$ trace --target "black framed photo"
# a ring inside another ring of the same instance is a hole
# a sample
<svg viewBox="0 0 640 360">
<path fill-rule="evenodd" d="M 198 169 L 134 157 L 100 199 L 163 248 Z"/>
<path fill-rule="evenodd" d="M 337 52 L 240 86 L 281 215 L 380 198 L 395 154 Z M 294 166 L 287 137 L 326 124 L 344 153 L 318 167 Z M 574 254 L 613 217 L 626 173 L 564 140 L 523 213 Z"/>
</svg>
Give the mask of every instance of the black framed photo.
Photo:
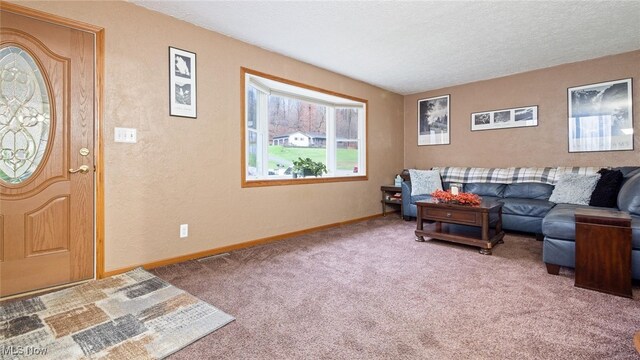
<svg viewBox="0 0 640 360">
<path fill-rule="evenodd" d="M 487 130 L 509 128 L 537 126 L 538 124 L 538 105 L 533 105 L 531 106 L 527 106 L 515 108 L 481 112 L 471 114 L 471 131 Z"/>
<path fill-rule="evenodd" d="M 450 95 L 444 95 L 442 96 L 418 100 L 418 145 L 435 145 L 450 144 Z"/>
<path fill-rule="evenodd" d="M 568 120 L 569 152 L 621 151 L 634 149 L 634 138 L 632 99 L 632 78 L 617 80 L 568 88 Z"/>
<path fill-rule="evenodd" d="M 191 52 L 172 47 L 169 47 L 169 76 L 170 82 L 169 86 L 170 100 L 170 115 L 182 117 L 197 118 L 197 98 L 196 75 L 196 54 Z"/>
</svg>

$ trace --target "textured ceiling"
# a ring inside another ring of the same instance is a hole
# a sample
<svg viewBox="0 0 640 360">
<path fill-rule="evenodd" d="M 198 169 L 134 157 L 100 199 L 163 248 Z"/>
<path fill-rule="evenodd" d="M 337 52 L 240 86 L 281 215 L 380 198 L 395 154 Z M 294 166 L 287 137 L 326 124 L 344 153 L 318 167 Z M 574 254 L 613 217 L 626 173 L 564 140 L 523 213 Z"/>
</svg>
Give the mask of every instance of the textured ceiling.
<svg viewBox="0 0 640 360">
<path fill-rule="evenodd" d="M 392 2 L 364 1 L 240 1 L 160 1 L 132 0 L 136 4 L 290 57 L 402 94 L 408 94 L 512 74 L 545 67 L 640 49 L 640 1 L 435 1 Z"/>
</svg>

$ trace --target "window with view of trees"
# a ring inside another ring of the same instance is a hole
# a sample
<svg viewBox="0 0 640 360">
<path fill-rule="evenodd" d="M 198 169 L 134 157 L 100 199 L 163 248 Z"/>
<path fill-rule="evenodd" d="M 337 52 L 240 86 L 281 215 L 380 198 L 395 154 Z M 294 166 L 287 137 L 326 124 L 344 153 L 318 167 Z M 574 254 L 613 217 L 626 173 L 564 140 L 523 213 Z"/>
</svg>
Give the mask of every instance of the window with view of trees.
<svg viewBox="0 0 640 360">
<path fill-rule="evenodd" d="M 244 136 L 245 158 L 245 179 L 247 183 L 253 180 L 280 180 L 317 178 L 314 174 L 295 165 L 301 160 L 309 159 L 325 169 L 316 174 L 322 178 L 335 178 L 361 176 L 366 176 L 365 142 L 366 110 L 366 101 L 327 93 L 262 76 L 255 75 L 245 69 L 245 132 Z"/>
</svg>

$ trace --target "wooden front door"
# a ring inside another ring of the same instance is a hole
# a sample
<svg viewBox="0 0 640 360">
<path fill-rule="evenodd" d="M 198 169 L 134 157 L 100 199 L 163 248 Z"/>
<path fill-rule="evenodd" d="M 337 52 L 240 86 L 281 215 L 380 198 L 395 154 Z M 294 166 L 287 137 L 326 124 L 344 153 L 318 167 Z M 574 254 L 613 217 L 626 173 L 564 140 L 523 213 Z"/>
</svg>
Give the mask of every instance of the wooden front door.
<svg viewBox="0 0 640 360">
<path fill-rule="evenodd" d="M 90 33 L 0 10 L 0 269 L 0 297 L 94 278 L 94 113 L 95 35 Z"/>
</svg>

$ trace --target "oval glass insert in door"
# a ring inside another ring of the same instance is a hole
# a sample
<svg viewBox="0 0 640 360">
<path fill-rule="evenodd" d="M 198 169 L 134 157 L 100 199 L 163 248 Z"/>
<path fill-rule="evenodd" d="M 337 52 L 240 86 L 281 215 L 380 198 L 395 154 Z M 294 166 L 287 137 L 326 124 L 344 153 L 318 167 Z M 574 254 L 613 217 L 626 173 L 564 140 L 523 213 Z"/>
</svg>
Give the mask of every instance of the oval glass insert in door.
<svg viewBox="0 0 640 360">
<path fill-rule="evenodd" d="M 0 49 L 0 181 L 11 184 L 20 184 L 32 176 L 42 161 L 48 143 L 50 128 L 50 102 L 48 90 L 42 72 L 31 55 L 17 46 L 7 46 Z"/>
</svg>

